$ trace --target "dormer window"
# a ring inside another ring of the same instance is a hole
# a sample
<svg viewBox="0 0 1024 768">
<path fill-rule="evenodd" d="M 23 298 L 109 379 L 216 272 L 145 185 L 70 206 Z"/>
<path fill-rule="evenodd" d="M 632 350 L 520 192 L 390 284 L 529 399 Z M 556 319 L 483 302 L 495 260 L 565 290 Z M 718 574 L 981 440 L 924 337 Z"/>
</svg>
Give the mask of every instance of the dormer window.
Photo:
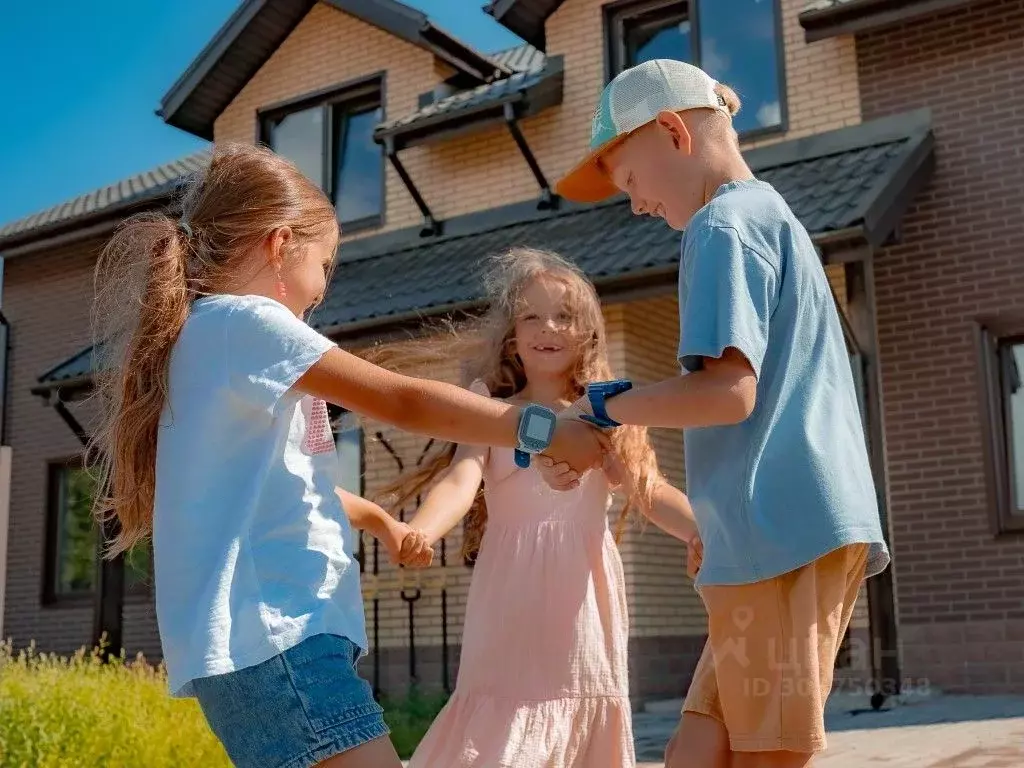
<svg viewBox="0 0 1024 768">
<path fill-rule="evenodd" d="M 369 82 L 339 87 L 260 111 L 261 140 L 278 153 L 293 161 L 304 174 L 324 189 L 334 204 L 344 233 L 380 226 L 384 216 L 384 157 L 381 147 L 373 141 L 373 131 L 383 118 L 379 78 Z"/>
<path fill-rule="evenodd" d="M 626 0 L 605 5 L 607 76 L 609 80 L 626 68 L 655 58 L 670 58 L 693 63 L 735 90 L 741 99 L 742 107 L 734 122 L 742 138 L 751 138 L 761 134 L 785 130 L 786 116 L 782 40 L 778 0 Z"/>
</svg>

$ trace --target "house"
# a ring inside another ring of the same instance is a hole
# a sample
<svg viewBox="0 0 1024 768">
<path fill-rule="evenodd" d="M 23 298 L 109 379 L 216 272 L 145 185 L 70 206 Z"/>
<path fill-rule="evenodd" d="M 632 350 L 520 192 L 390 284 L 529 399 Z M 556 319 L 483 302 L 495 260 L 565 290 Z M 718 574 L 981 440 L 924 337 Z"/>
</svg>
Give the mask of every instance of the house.
<svg viewBox="0 0 1024 768">
<path fill-rule="evenodd" d="M 164 121 L 206 139 L 265 142 L 295 162 L 335 200 L 345 234 L 332 290 L 313 320 L 320 329 L 353 351 L 418 330 L 425 319 L 480 307 L 480 257 L 516 245 L 540 245 L 572 258 L 589 272 L 602 294 L 615 373 L 644 383 L 676 373 L 678 236 L 659 221 L 633 218 L 624 200 L 583 207 L 557 198 L 551 187 L 586 147 L 594 107 L 603 84 L 621 68 L 644 58 L 676 56 L 697 62 L 738 91 L 746 106 L 737 118 L 745 156 L 757 175 L 776 186 L 812 234 L 843 317 L 894 566 L 868 582 L 838 666 L 839 684 L 886 693 L 927 684 L 951 690 L 1006 691 L 1024 687 L 1024 398 L 1019 381 L 1024 359 L 1024 261 L 1014 238 L 1021 203 L 1018 111 L 1024 100 L 1015 76 L 1024 72 L 1024 0 L 878 2 L 871 0 L 646 0 L 493 0 L 485 11 L 526 41 L 512 51 L 480 52 L 447 34 L 420 13 L 394 0 L 246 0 L 160 102 Z M 99 566 L 87 511 L 92 488 L 80 468 L 81 440 L 89 431 L 91 269 L 104 239 L 126 214 L 165 204 L 176 180 L 203 162 L 202 152 L 0 228 L 4 273 L 3 311 L 11 326 L 4 430 L 13 453 L 3 624 L 3 635 L 53 651 L 71 652 L 106 632 L 116 648 L 160 656 L 146 551 Z M 454 531 L 429 572 L 394 571 L 367 538 L 360 547 L 372 655 L 363 668 L 379 691 L 454 684 L 470 568 L 459 556 L 460 533 Z M 637 700 L 681 695 L 704 642 L 704 611 L 683 571 L 684 548 L 651 529 L 630 531 L 621 543 L 630 607 L 631 692 Z M 369 493 L 423 456 L 425 441 L 336 413 L 338 448 L 352 489 Z M 680 435 L 655 432 L 658 456 L 670 479 L 685 488 Z M 454 366 L 424 375 L 452 378 Z"/>
</svg>

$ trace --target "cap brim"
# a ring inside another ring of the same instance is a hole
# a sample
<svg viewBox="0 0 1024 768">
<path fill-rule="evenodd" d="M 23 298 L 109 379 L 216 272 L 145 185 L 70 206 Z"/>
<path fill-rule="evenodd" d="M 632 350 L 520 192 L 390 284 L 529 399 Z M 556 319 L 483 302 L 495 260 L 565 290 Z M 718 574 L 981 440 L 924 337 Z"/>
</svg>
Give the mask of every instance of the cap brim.
<svg viewBox="0 0 1024 768">
<path fill-rule="evenodd" d="M 582 161 L 557 182 L 555 190 L 558 195 L 571 201 L 583 203 L 593 203 L 602 201 L 621 193 L 600 165 L 600 158 L 623 141 L 627 136 L 619 136 L 594 150 Z"/>
</svg>

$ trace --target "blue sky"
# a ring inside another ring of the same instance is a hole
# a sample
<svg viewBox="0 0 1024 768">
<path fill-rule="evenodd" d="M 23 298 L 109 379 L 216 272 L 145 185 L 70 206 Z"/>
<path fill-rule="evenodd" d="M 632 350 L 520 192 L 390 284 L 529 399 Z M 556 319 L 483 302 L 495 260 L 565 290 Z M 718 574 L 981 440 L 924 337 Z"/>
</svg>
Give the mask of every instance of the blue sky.
<svg viewBox="0 0 1024 768">
<path fill-rule="evenodd" d="M 0 121 L 0 225 L 197 150 L 206 142 L 165 124 L 155 113 L 162 96 L 239 4 L 241 0 L 52 0 L 44 4 L 10 3 L 4 9 L 0 35 L 0 96 L 6 107 Z M 486 53 L 520 43 L 518 39 L 481 11 L 485 0 L 405 0 L 408 4 L 426 12 L 436 24 Z"/>
</svg>

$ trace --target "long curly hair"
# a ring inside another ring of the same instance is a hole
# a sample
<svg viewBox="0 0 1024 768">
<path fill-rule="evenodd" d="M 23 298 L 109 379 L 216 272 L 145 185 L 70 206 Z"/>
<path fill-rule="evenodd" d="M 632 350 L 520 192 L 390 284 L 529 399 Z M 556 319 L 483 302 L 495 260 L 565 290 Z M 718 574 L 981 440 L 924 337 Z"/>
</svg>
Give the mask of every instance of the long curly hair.
<svg viewBox="0 0 1024 768">
<path fill-rule="evenodd" d="M 584 394 L 587 383 L 612 379 L 603 315 L 596 291 L 581 269 L 554 253 L 531 248 L 516 248 L 490 259 L 485 272 L 487 310 L 481 315 L 459 324 L 447 321 L 423 338 L 377 346 L 362 354 L 382 367 L 401 372 L 417 372 L 457 360 L 461 363 L 460 384 L 467 387 L 476 381 L 484 382 L 493 398 L 508 399 L 521 393 L 527 384 L 526 372 L 515 348 L 515 324 L 524 300 L 524 290 L 537 279 L 555 280 L 564 284 L 571 323 L 569 333 L 579 352 L 566 382 L 565 396 L 574 400 Z M 660 477 L 656 457 L 645 428 L 625 425 L 614 431 L 609 440 L 630 476 L 629 492 L 616 525 L 616 542 L 620 539 L 629 516 L 649 509 L 654 489 Z M 406 473 L 382 489 L 377 496 L 393 513 L 427 490 L 450 466 L 457 446 L 441 442 L 416 470 Z M 484 494 L 479 492 L 465 521 L 462 556 L 472 558 L 478 552 L 486 525 L 487 511 Z"/>
<path fill-rule="evenodd" d="M 99 492 L 94 511 L 99 520 L 116 519 L 119 531 L 105 554 L 109 557 L 128 550 L 151 535 L 156 478 L 157 433 L 168 392 L 168 370 L 172 351 L 196 298 L 237 284 L 247 270 L 258 271 L 252 255 L 277 228 L 290 227 L 296 238 L 286 257 L 292 260 L 310 240 L 338 234 L 336 215 L 329 199 L 290 162 L 266 148 L 229 142 L 215 147 L 207 166 L 182 184 L 172 217 L 166 212 L 137 214 L 123 222 L 101 253 L 95 271 L 94 339 L 99 359 L 95 398 L 99 401 L 100 424 L 90 444 L 86 461 L 98 476 Z"/>
</svg>

